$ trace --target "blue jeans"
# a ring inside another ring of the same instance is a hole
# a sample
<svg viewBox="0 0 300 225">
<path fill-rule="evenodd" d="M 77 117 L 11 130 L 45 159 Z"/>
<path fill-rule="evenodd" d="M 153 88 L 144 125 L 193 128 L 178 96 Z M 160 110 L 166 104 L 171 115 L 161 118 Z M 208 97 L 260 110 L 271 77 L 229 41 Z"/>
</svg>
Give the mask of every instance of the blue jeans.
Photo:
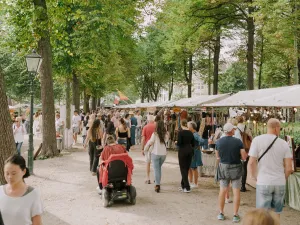
<svg viewBox="0 0 300 225">
<path fill-rule="evenodd" d="M 14 143 L 16 144 L 16 148 L 18 155 L 21 155 L 21 149 L 23 142 L 19 142 L 21 143 Z"/>
<path fill-rule="evenodd" d="M 166 155 L 156 155 L 152 153 L 152 155 L 151 156 L 154 170 L 155 182 L 156 185 L 160 185 L 161 179 L 161 168 L 166 158 Z"/>
<path fill-rule="evenodd" d="M 256 208 L 275 209 L 275 212 L 279 214 L 281 213 L 284 205 L 284 201 L 285 195 L 286 186 L 284 185 L 257 185 L 256 188 Z"/>
</svg>

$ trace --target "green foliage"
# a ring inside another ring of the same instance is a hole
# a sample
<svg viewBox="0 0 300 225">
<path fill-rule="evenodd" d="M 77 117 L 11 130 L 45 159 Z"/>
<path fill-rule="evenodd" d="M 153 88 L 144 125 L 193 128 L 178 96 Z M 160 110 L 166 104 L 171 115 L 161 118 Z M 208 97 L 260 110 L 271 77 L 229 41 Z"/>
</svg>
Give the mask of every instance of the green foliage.
<svg viewBox="0 0 300 225">
<path fill-rule="evenodd" d="M 235 93 L 239 91 L 246 90 L 247 86 L 247 69 L 245 63 L 235 62 L 226 70 L 224 74 L 221 74 L 220 79 L 219 85 L 219 89 L 221 93 Z"/>
</svg>

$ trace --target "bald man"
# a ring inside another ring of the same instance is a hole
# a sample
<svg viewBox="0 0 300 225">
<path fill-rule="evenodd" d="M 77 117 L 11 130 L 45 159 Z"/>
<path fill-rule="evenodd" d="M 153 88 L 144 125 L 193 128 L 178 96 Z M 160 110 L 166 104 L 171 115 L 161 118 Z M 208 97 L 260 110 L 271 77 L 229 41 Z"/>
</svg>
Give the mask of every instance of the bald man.
<svg viewBox="0 0 300 225">
<path fill-rule="evenodd" d="M 280 132 L 280 122 L 276 119 L 269 119 L 267 126 L 267 133 L 254 138 L 252 142 L 249 154 L 250 157 L 248 165 L 248 173 L 251 179 L 257 181 L 256 192 L 256 208 L 260 208 L 273 209 L 279 216 L 282 211 L 284 202 L 286 185 L 286 181 L 289 175 L 293 172 L 292 167 L 292 154 L 288 145 L 283 139 L 279 138 Z"/>
</svg>

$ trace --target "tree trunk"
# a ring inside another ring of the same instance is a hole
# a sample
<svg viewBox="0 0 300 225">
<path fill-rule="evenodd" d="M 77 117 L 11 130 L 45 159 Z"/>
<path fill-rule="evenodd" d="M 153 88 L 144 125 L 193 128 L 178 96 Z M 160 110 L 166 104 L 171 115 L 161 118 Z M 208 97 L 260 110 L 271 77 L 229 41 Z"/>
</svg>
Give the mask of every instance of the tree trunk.
<svg viewBox="0 0 300 225">
<path fill-rule="evenodd" d="M 86 112 L 86 113 L 90 111 L 89 108 L 89 103 L 90 95 L 86 94 L 86 90 L 84 90 L 84 112 Z"/>
<path fill-rule="evenodd" d="M 72 71 L 73 81 L 72 85 L 73 101 L 73 105 L 75 106 L 75 110 L 80 110 L 80 94 L 79 81 L 75 70 Z"/>
<path fill-rule="evenodd" d="M 211 54 L 210 41 L 209 44 L 209 57 L 208 68 L 209 66 L 208 71 L 208 95 L 211 95 Z"/>
<path fill-rule="evenodd" d="M 44 26 L 36 27 L 37 31 L 41 37 L 38 43 L 38 48 L 39 52 L 43 58 L 43 61 L 41 65 L 40 72 L 41 88 L 42 112 L 43 124 L 42 129 L 43 133 L 43 137 L 42 144 L 43 142 L 42 150 L 41 154 L 50 157 L 55 156 L 59 154 L 56 143 L 55 117 L 54 96 L 53 89 L 52 66 L 52 53 L 50 40 L 48 18 L 47 11 L 46 0 L 33 0 L 36 12 L 37 10 L 40 13 L 36 13 L 37 19 L 38 24 L 42 24 Z"/>
<path fill-rule="evenodd" d="M 1 123 L 0 140 L 0 185 L 2 185 L 6 183 L 4 176 L 4 164 L 6 159 L 13 154 L 16 153 L 16 147 L 14 142 L 14 138 L 12 128 L 12 124 L 10 116 L 7 98 L 5 89 L 4 84 L 4 76 L 2 73 L 1 67 L 0 70 L 0 106 L 1 104 L 0 111 L 0 125 Z"/>
<path fill-rule="evenodd" d="M 66 85 L 66 127 L 67 129 L 71 129 L 71 100 L 70 102 L 71 96 L 71 92 L 70 81 L 67 80 Z"/>
<path fill-rule="evenodd" d="M 168 100 L 171 101 L 172 96 L 173 92 L 174 82 L 174 74 L 172 71 L 171 81 L 169 85 L 169 93 Z"/>
<path fill-rule="evenodd" d="M 97 108 L 100 108 L 101 106 L 101 98 L 97 99 Z"/>
<path fill-rule="evenodd" d="M 264 60 L 264 37 L 262 33 L 261 38 L 261 42 L 260 57 L 259 73 L 258 78 L 258 89 L 261 89 L 262 77 L 263 64 Z"/>
<path fill-rule="evenodd" d="M 254 36 L 255 30 L 254 19 L 252 15 L 252 14 L 254 11 L 254 7 L 253 7 L 250 5 L 248 8 L 248 15 L 249 13 L 247 20 L 248 39 L 247 48 L 247 68 L 248 80 L 247 78 L 248 84 L 248 90 L 253 90 L 254 88 Z M 248 0 L 248 3 L 252 5 L 253 1 L 253 0 Z"/>
<path fill-rule="evenodd" d="M 92 108 L 91 106 L 92 110 L 96 110 L 96 97 L 92 96 Z"/>
<path fill-rule="evenodd" d="M 218 33 L 216 39 L 214 47 L 214 56 L 213 60 L 214 66 L 214 70 L 213 79 L 214 77 L 213 84 L 213 93 L 214 95 L 218 94 L 218 90 L 219 72 L 219 62 L 221 46 L 221 38 L 220 29 L 218 29 Z"/>
<path fill-rule="evenodd" d="M 183 69 L 184 77 L 187 83 L 188 83 L 188 79 L 187 68 L 187 62 L 184 58 L 183 63 Z"/>
<path fill-rule="evenodd" d="M 189 58 L 189 70 L 188 85 L 188 98 L 191 98 L 192 96 L 192 83 L 193 67 L 193 56 L 192 54 Z"/>
</svg>

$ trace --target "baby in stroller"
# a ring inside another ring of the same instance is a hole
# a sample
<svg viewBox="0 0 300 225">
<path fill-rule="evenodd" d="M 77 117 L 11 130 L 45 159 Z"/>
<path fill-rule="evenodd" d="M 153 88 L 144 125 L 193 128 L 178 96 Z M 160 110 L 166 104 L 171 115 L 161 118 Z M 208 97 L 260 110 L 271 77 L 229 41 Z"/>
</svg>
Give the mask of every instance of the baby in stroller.
<svg viewBox="0 0 300 225">
<path fill-rule="evenodd" d="M 131 158 L 128 154 L 124 146 L 117 144 L 113 136 L 109 136 L 107 139 L 107 145 L 101 154 L 99 164 L 99 169 L 97 175 L 99 185 L 99 189 L 101 190 L 100 194 L 102 194 L 103 203 L 104 207 L 111 206 L 115 200 L 125 200 L 131 204 L 136 204 L 136 191 L 135 187 L 131 185 L 131 180 L 133 167 L 133 163 Z"/>
</svg>

